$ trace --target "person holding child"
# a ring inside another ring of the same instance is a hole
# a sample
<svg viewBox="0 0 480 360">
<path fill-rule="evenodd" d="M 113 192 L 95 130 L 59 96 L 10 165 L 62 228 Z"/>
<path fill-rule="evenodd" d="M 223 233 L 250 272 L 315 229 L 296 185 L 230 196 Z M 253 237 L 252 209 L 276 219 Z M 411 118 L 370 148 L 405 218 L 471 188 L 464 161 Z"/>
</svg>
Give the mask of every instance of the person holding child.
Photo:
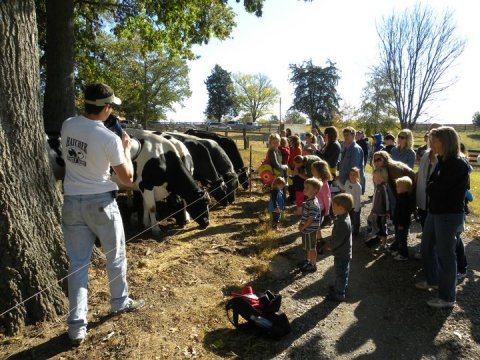
<svg viewBox="0 0 480 360">
<path fill-rule="evenodd" d="M 306 259 L 302 264 L 300 268 L 301 272 L 314 272 L 317 270 L 316 263 L 317 256 L 316 245 L 316 236 L 317 232 L 320 228 L 321 218 L 321 210 L 316 196 L 323 184 L 318 179 L 312 178 L 307 178 L 304 183 L 304 188 L 305 200 L 302 209 L 302 216 L 298 228 L 301 233 L 302 231 L 302 245 L 306 253 Z"/>
<path fill-rule="evenodd" d="M 268 209 L 272 215 L 272 229 L 277 230 L 283 210 L 285 209 L 285 199 L 283 191 L 286 185 L 285 179 L 281 177 L 277 177 L 272 183 L 272 188 L 270 194 L 270 200 L 268 205 Z"/>
<path fill-rule="evenodd" d="M 290 204 L 295 204 L 295 184 L 293 178 L 292 180 L 293 173 L 295 169 L 295 164 L 294 160 L 298 155 L 302 155 L 302 151 L 300 139 L 297 135 L 293 135 L 289 138 L 290 140 L 290 154 L 288 162 L 288 173 L 289 177 L 288 184 L 288 188 L 289 194 L 288 199 Z"/>
<path fill-rule="evenodd" d="M 355 237 L 359 234 L 360 224 L 361 200 L 362 188 L 360 182 L 360 171 L 358 167 L 353 167 L 349 173 L 349 178 L 346 180 L 344 185 L 339 183 L 339 187 L 348 194 L 352 195 L 353 201 L 353 206 L 350 212 L 350 216 L 352 227 L 352 233 Z"/>
<path fill-rule="evenodd" d="M 404 261 L 408 260 L 408 250 L 407 243 L 411 221 L 412 210 L 412 204 L 411 195 L 413 187 L 412 180 L 407 176 L 398 178 L 395 182 L 396 184 L 396 198 L 393 222 L 395 227 L 395 239 L 390 248 L 391 253 L 395 260 L 400 261 Z"/>
<path fill-rule="evenodd" d="M 271 134 L 269 137 L 269 148 L 267 152 L 267 157 L 274 173 L 279 174 L 283 177 L 287 177 L 287 170 L 288 166 L 282 164 L 282 154 L 279 148 L 280 144 L 280 136 L 277 134 Z"/>
<path fill-rule="evenodd" d="M 349 213 L 353 206 L 353 199 L 350 194 L 342 193 L 334 196 L 332 206 L 335 217 L 333 223 L 332 234 L 330 240 L 327 244 L 326 249 L 332 252 L 334 257 L 335 280 L 335 284 L 329 287 L 329 293 L 326 298 L 327 300 L 340 302 L 345 300 L 349 274 L 350 264 L 352 257 L 352 228 Z"/>
<path fill-rule="evenodd" d="M 312 164 L 315 162 L 320 160 L 320 158 L 314 155 L 307 155 L 305 156 L 299 155 L 294 158 L 294 162 L 295 168 L 293 172 L 293 179 L 295 191 L 296 213 L 299 216 L 302 212 L 302 206 L 304 199 L 304 181 L 309 178 L 313 177 L 312 170 Z"/>
<path fill-rule="evenodd" d="M 380 246 L 374 250 L 378 253 L 386 250 L 387 230 L 387 219 L 389 219 L 392 211 L 389 194 L 392 190 L 389 187 L 389 182 L 388 173 L 386 169 L 382 167 L 374 169 L 373 174 L 373 181 L 375 185 L 371 212 L 368 218 L 369 223 L 375 236 L 374 238 L 369 239 L 364 243 L 368 246 L 380 241 Z"/>
</svg>

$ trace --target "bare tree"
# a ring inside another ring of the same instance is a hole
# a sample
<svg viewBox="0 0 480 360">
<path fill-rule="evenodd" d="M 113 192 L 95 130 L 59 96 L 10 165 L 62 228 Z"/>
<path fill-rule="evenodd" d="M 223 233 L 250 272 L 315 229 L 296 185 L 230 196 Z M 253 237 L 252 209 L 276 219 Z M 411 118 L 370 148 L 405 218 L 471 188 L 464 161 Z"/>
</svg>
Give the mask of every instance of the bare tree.
<svg viewBox="0 0 480 360">
<path fill-rule="evenodd" d="M 384 19 L 377 29 L 380 40 L 380 66 L 386 74 L 387 80 L 394 94 L 395 104 L 400 122 L 402 128 L 413 128 L 425 109 L 426 104 L 454 83 L 456 78 L 448 75 L 448 71 L 463 51 L 466 41 L 456 36 L 456 27 L 452 11 L 446 11 L 439 15 L 429 6 L 416 5 L 400 14 L 395 13 Z"/>
</svg>

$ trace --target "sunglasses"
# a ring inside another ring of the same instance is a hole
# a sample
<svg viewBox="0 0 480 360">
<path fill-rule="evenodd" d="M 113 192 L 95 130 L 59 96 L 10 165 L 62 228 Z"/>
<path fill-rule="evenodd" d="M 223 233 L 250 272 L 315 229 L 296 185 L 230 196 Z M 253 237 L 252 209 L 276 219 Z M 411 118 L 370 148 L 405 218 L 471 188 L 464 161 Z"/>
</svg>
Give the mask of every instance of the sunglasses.
<svg viewBox="0 0 480 360">
<path fill-rule="evenodd" d="M 401 139 L 406 139 L 406 137 L 402 135 L 398 135 L 398 138 Z"/>
</svg>

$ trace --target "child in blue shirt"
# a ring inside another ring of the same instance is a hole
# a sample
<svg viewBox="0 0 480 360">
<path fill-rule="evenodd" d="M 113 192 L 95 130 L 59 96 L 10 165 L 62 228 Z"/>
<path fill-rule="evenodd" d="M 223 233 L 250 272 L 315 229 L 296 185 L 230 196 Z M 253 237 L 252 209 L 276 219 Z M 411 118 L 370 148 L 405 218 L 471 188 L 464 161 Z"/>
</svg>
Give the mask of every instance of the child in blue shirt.
<svg viewBox="0 0 480 360">
<path fill-rule="evenodd" d="M 274 230 L 278 230 L 278 225 L 280 221 L 281 215 L 285 207 L 285 198 L 283 190 L 286 185 L 286 180 L 282 177 L 276 177 L 272 184 L 272 189 L 270 193 L 270 200 L 268 205 L 268 209 L 272 215 L 272 227 Z"/>
</svg>

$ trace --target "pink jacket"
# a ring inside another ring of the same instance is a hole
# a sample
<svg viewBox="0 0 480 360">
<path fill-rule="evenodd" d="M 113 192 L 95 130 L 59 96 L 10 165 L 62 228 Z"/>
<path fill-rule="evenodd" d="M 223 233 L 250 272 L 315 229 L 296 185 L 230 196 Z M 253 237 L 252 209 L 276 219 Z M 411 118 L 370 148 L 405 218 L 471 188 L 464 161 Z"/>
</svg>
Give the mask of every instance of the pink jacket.
<svg viewBox="0 0 480 360">
<path fill-rule="evenodd" d="M 322 180 L 322 185 L 323 185 L 321 189 L 317 194 L 317 199 L 319 202 L 322 210 L 324 210 L 324 216 L 328 215 L 329 213 L 331 202 L 331 195 L 330 188 L 328 182 L 324 180 L 323 182 Z"/>
</svg>

